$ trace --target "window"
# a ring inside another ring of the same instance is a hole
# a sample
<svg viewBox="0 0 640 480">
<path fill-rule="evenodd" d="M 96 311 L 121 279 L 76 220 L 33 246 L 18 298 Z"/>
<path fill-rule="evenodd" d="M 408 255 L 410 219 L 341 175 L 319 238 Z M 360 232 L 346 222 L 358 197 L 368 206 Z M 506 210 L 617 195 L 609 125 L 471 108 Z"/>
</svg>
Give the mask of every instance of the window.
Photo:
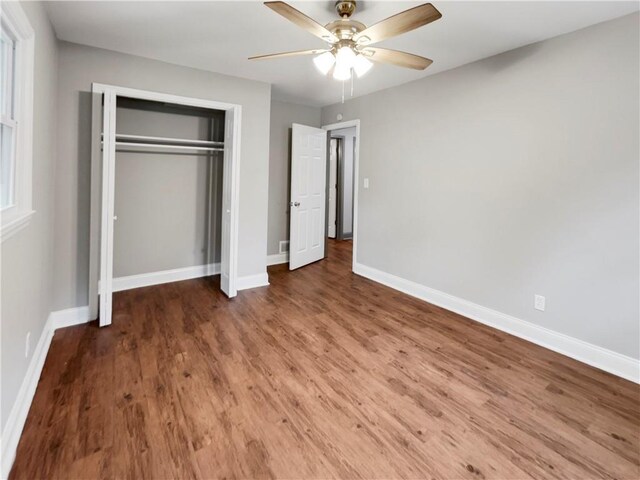
<svg viewBox="0 0 640 480">
<path fill-rule="evenodd" d="M 1 91 L 0 104 L 0 197 L 0 209 L 4 210 L 14 204 L 13 187 L 15 160 L 15 140 L 16 124 L 14 112 L 15 97 L 14 80 L 14 64 L 15 40 L 2 21 L 1 39 L 0 64 L 2 68 L 0 91 Z"/>
<path fill-rule="evenodd" d="M 31 176 L 32 150 L 34 33 L 27 18 L 18 2 L 3 2 L 2 15 L 0 22 L 0 202 L 0 236 L 3 241 L 11 235 L 27 225 L 33 213 L 32 206 L 32 180 Z"/>
</svg>

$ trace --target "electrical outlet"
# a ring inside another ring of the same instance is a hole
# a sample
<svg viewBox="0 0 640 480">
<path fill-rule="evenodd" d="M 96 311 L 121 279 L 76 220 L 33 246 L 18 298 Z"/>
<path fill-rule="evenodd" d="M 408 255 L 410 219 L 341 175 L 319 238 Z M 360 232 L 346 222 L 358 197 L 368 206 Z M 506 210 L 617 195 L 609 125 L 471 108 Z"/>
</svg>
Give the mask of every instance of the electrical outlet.
<svg viewBox="0 0 640 480">
<path fill-rule="evenodd" d="M 540 311 L 544 311 L 545 309 L 546 300 L 544 296 L 539 295 L 535 295 L 534 298 L 534 307 L 535 309 Z"/>
<path fill-rule="evenodd" d="M 31 332 L 28 332 L 26 336 L 25 345 L 25 358 L 28 358 L 30 353 L 30 340 Z"/>
</svg>

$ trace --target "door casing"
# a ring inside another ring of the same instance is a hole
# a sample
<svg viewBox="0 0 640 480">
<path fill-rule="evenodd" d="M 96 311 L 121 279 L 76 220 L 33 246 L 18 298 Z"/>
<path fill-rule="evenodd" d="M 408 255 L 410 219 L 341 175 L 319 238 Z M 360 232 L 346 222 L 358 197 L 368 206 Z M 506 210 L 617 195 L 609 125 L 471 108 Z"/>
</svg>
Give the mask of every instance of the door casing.
<svg viewBox="0 0 640 480">
<path fill-rule="evenodd" d="M 113 263 L 114 192 L 115 164 L 116 102 L 118 96 L 225 111 L 225 134 L 223 178 L 223 214 L 221 264 L 221 287 L 230 298 L 237 295 L 238 230 L 240 174 L 241 119 L 242 111 L 241 105 L 95 83 L 92 86 L 93 99 L 92 128 L 91 203 L 89 301 L 90 318 L 95 320 L 100 312 L 100 327 L 111 324 L 111 307 Z M 100 151 L 100 131 L 102 135 L 104 153 Z M 102 115 L 98 114 L 102 103 Z"/>
<path fill-rule="evenodd" d="M 341 221 L 340 214 L 341 210 L 342 192 L 340 188 L 342 182 L 343 172 L 341 171 L 343 167 L 342 152 L 344 141 L 344 137 L 328 135 L 327 142 L 329 150 L 328 153 L 328 166 L 329 172 L 327 178 L 327 238 L 342 239 L 341 234 Z M 335 169 L 335 205 L 331 204 L 332 174 L 331 156 L 335 147 L 336 162 Z M 330 234 L 331 230 L 331 218 L 333 212 L 335 215 L 335 234 L 332 238 Z M 335 140 L 335 146 L 333 143 Z"/>
<path fill-rule="evenodd" d="M 352 253 L 352 271 L 355 269 L 357 256 L 358 205 L 359 193 L 359 168 L 360 136 L 360 120 L 358 119 L 351 120 L 330 124 L 324 125 L 320 128 L 329 131 L 352 127 L 355 127 L 356 131 L 354 150 L 353 183 L 354 181 L 353 196 L 353 224 Z"/>
</svg>

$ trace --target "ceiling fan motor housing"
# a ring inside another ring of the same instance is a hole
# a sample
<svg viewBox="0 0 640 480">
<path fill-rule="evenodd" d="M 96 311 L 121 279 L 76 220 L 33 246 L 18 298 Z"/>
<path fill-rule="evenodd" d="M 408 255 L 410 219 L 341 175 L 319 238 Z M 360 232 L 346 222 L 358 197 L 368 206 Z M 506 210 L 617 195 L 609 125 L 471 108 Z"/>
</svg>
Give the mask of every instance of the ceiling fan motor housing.
<svg viewBox="0 0 640 480">
<path fill-rule="evenodd" d="M 366 29 L 366 26 L 360 22 L 350 19 L 351 15 L 356 11 L 356 0 L 340 0 L 335 3 L 336 11 L 341 18 L 325 25 L 325 28 L 335 35 L 342 43 L 347 40 L 351 40 L 352 37 L 358 33 Z M 341 45 L 335 45 L 338 47 Z"/>
<path fill-rule="evenodd" d="M 360 22 L 353 20 L 347 19 L 345 18 L 328 23 L 325 28 L 335 35 L 338 39 L 343 40 L 349 40 L 357 33 L 364 30 L 366 26 Z"/>
</svg>

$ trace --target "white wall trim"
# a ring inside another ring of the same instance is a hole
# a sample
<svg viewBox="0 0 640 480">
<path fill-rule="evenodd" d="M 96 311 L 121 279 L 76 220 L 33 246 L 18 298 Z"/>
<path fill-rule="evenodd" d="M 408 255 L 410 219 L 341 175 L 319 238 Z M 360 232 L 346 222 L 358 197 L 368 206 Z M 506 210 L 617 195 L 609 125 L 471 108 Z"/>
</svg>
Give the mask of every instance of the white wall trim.
<svg viewBox="0 0 640 480">
<path fill-rule="evenodd" d="M 115 292 L 137 288 L 180 281 L 220 274 L 221 268 L 220 263 L 209 264 L 180 268 L 161 271 L 114 278 L 112 291 Z"/>
<path fill-rule="evenodd" d="M 30 361 L 24 378 L 15 401 L 3 430 L 0 442 L 2 454 L 1 478 L 8 478 L 16 453 L 17 448 L 24 426 L 40 377 L 54 332 L 51 314 L 46 322 Z"/>
<path fill-rule="evenodd" d="M 356 262 L 354 270 L 355 273 L 402 292 L 502 331 L 503 331 L 574 359 L 636 383 L 640 383 L 640 360 L 635 359 L 517 318 L 402 278 Z"/>
<path fill-rule="evenodd" d="M 16 212 L 15 216 L 5 221 L 6 217 L 5 213 L 0 214 L 3 223 L 0 226 L 0 241 L 3 242 L 21 230 L 28 225 L 32 217 L 36 212 L 32 210 L 28 211 Z"/>
<path fill-rule="evenodd" d="M 85 323 L 91 321 L 89 308 L 87 305 L 82 307 L 71 308 L 63 310 L 51 312 L 49 319 L 50 319 L 51 325 L 54 331 L 58 329 Z"/>
<path fill-rule="evenodd" d="M 268 275 L 265 271 L 265 273 L 258 274 L 238 277 L 237 282 L 237 290 L 243 290 L 260 287 L 267 286 L 269 285 Z"/>
<path fill-rule="evenodd" d="M 289 261 L 289 257 L 288 253 L 281 253 L 277 254 L 267 255 L 267 266 L 282 264 L 290 262 Z"/>
</svg>

